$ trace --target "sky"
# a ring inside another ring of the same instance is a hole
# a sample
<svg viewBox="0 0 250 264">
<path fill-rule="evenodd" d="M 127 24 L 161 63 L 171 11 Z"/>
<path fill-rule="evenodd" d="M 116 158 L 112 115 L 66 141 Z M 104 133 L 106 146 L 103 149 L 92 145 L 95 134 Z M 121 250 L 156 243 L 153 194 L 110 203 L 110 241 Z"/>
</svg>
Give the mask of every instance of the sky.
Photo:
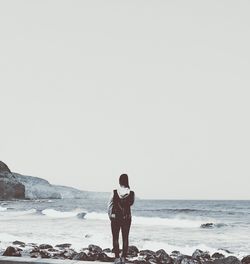
<svg viewBox="0 0 250 264">
<path fill-rule="evenodd" d="M 50 183 L 71 186 L 84 190 L 101 191 L 111 191 L 118 186 L 119 174 L 128 173 L 131 187 L 139 198 L 154 199 L 250 199 L 250 121 L 250 30 L 249 1 L 212 0 L 206 1 L 171 1 L 149 0 L 103 1 L 99 0 L 81 1 L 0 1 L 0 159 L 8 165 L 12 171 L 47 179 Z"/>
</svg>

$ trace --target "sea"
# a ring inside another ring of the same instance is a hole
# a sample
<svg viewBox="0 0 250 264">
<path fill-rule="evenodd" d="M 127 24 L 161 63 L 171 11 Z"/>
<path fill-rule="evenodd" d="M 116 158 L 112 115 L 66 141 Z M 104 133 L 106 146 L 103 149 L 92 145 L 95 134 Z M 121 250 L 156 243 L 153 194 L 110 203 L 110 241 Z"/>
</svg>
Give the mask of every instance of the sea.
<svg viewBox="0 0 250 264">
<path fill-rule="evenodd" d="M 163 249 L 168 253 L 177 250 L 184 254 L 190 255 L 197 249 L 208 251 L 212 254 L 219 251 L 225 255 L 233 255 L 240 258 L 250 254 L 250 201 L 216 200 L 151 200 L 137 199 L 132 208 L 132 221 L 129 239 L 129 244 L 137 246 L 139 250 L 144 249 L 156 250 Z M 26 243 L 45 243 L 53 245 L 70 242 L 75 250 L 79 250 L 91 244 L 96 244 L 103 248 L 112 248 L 112 240 L 110 222 L 107 213 L 107 201 L 102 199 L 54 199 L 52 200 L 30 200 L 0 201 L 0 247 L 2 251 L 15 240 L 22 241 Z M 207 223 L 213 223 L 206 228 L 200 227 Z"/>
</svg>

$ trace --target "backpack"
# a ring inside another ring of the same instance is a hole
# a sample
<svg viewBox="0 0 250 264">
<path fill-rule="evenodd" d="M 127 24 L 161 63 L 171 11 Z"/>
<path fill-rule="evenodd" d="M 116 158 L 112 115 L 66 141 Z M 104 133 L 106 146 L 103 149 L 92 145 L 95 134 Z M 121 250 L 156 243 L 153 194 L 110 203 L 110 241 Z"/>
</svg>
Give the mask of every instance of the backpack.
<svg viewBox="0 0 250 264">
<path fill-rule="evenodd" d="M 133 203 L 134 197 L 134 192 L 132 191 L 131 190 L 128 196 L 124 198 L 120 198 L 117 192 L 117 190 L 114 190 L 113 198 L 113 202 L 112 213 L 113 214 L 115 215 L 115 219 L 122 220 L 127 220 L 131 219 L 131 211 L 130 207 Z"/>
</svg>

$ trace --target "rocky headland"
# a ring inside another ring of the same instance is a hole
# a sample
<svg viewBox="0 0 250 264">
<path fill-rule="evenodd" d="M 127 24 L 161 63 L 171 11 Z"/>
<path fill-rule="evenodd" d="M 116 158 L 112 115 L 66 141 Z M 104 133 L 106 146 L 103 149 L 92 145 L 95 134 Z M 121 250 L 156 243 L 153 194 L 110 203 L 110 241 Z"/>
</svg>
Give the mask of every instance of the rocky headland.
<svg viewBox="0 0 250 264">
<path fill-rule="evenodd" d="M 11 199 L 24 199 L 25 197 L 25 187 L 15 176 L 10 170 L 6 164 L 0 161 L 0 199 L 6 200 Z"/>
<path fill-rule="evenodd" d="M 54 199 L 73 198 L 77 199 L 86 198 L 101 198 L 106 199 L 109 197 L 109 193 L 103 192 L 95 192 L 79 190 L 75 188 L 71 187 L 50 184 L 47 180 L 38 177 L 30 176 L 23 175 L 18 173 L 12 172 L 4 162 L 0 161 L 0 200 L 23 199 Z"/>
</svg>

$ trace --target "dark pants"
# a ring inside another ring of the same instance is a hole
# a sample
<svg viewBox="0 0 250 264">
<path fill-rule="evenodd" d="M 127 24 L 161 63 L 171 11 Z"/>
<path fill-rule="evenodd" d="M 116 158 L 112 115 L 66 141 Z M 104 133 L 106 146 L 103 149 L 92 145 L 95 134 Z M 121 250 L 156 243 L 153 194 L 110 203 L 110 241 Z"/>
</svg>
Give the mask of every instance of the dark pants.
<svg viewBox="0 0 250 264">
<path fill-rule="evenodd" d="M 111 222 L 111 227 L 113 239 L 113 250 L 115 254 L 115 258 L 119 258 L 119 233 L 121 228 L 123 244 L 123 248 L 121 257 L 125 257 L 127 256 L 128 246 L 128 242 L 129 232 L 131 224 L 131 219 L 122 220 L 116 219 L 112 219 Z"/>
</svg>

